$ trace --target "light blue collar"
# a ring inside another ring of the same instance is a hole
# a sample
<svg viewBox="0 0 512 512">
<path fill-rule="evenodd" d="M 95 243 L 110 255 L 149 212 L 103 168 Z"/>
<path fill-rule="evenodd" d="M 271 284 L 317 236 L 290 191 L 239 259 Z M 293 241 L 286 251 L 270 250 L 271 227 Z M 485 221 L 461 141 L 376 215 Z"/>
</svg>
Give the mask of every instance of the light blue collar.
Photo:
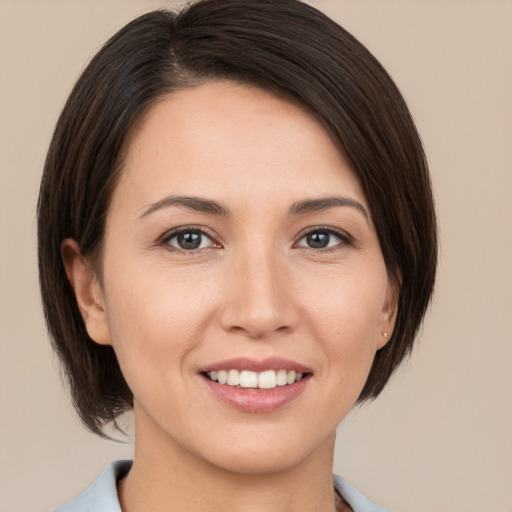
<svg viewBox="0 0 512 512">
<path fill-rule="evenodd" d="M 126 474 L 130 469 L 132 465 L 132 460 L 120 460 L 110 464 L 93 484 L 81 494 L 64 505 L 55 510 L 54 512 L 122 512 L 117 493 L 117 480 Z M 355 512 L 390 512 L 390 511 L 375 504 L 365 497 L 349 483 L 338 476 L 334 474 L 333 481 L 335 487 Z"/>
</svg>

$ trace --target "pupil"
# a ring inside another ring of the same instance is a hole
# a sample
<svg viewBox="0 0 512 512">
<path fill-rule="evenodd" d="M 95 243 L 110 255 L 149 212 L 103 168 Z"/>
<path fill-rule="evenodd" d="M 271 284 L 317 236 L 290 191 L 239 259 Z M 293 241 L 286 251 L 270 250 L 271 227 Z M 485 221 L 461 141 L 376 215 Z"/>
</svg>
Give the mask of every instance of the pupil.
<svg viewBox="0 0 512 512">
<path fill-rule="evenodd" d="M 197 232 L 187 232 L 185 233 L 180 233 L 177 238 L 178 245 L 183 249 L 197 249 L 201 244 L 201 234 Z"/>
<path fill-rule="evenodd" d="M 315 232 L 307 235 L 307 239 L 308 245 L 312 248 L 324 248 L 328 246 L 329 240 L 329 233 L 325 232 Z"/>
</svg>

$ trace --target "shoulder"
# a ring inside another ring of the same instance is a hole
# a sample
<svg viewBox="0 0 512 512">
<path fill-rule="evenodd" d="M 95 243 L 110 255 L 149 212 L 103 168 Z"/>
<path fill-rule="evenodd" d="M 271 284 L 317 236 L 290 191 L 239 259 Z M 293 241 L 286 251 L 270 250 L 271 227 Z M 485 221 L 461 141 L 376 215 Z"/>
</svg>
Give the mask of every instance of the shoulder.
<svg viewBox="0 0 512 512">
<path fill-rule="evenodd" d="M 128 472 L 133 462 L 129 460 L 121 460 L 112 463 L 108 466 L 94 483 L 81 494 L 67 503 L 56 509 L 54 512 L 121 512 L 117 492 L 116 482 L 120 476 Z"/>
<path fill-rule="evenodd" d="M 374 503 L 367 498 L 362 494 L 347 481 L 334 474 L 333 479 L 334 485 L 338 492 L 342 495 L 344 499 L 351 507 L 354 512 L 390 512 L 389 510 Z"/>
</svg>

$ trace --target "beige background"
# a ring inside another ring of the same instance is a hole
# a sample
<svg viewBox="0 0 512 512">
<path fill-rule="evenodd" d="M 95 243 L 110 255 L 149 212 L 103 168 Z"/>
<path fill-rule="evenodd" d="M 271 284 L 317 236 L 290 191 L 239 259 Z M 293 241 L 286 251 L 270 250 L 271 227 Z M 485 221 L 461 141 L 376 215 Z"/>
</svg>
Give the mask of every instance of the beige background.
<svg viewBox="0 0 512 512">
<path fill-rule="evenodd" d="M 400 0 L 316 0 L 316 4 L 361 39 L 392 73 L 409 103 L 423 137 L 432 170 L 441 230 L 441 263 L 436 298 L 415 354 L 376 403 L 352 415 L 339 430 L 335 469 L 372 498 L 398 512 L 512 512 L 512 236 L 512 2 L 506 0 L 428 1 Z M 147 0 L 33 0 L 0 0 L 0 512 L 47 511 L 81 491 L 111 459 L 129 457 L 133 446 L 103 441 L 86 432 L 77 420 L 62 385 L 47 342 L 38 296 L 35 248 L 35 206 L 43 160 L 54 123 L 73 82 L 86 61 L 106 38 L 136 15 L 167 3 Z"/>
</svg>

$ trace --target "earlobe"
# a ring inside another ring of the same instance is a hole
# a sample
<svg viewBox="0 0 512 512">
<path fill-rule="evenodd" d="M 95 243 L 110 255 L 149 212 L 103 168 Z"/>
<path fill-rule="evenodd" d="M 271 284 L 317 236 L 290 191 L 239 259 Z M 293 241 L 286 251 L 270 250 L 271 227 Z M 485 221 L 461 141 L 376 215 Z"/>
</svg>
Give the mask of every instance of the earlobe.
<svg viewBox="0 0 512 512">
<path fill-rule="evenodd" d="M 111 345 L 111 339 L 104 299 L 104 295 L 100 284 L 94 270 L 81 254 L 78 244 L 74 239 L 65 239 L 61 245 L 61 253 L 67 277 L 74 291 L 78 306 L 88 333 L 92 340 L 100 344 Z"/>
</svg>

